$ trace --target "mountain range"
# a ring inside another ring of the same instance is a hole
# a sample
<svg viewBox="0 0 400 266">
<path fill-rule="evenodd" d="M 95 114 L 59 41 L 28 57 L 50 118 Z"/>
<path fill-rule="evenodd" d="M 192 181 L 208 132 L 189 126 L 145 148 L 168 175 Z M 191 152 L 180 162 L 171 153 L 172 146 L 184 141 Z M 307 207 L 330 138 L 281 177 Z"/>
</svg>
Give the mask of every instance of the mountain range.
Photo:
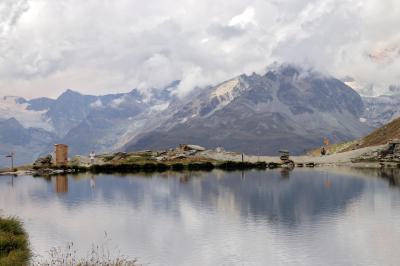
<svg viewBox="0 0 400 266">
<path fill-rule="evenodd" d="M 297 154 L 321 144 L 325 136 L 333 142 L 346 141 L 363 136 L 376 127 L 400 114 L 391 111 L 387 101 L 394 107 L 396 103 L 394 98 L 367 97 L 363 98 L 354 90 L 338 79 L 311 70 L 289 65 L 276 65 L 267 69 L 265 74 L 240 75 L 218 85 L 197 88 L 184 97 L 177 97 L 177 92 L 180 82 L 176 80 L 164 88 L 153 88 L 143 91 L 135 89 L 127 93 L 112 94 L 100 96 L 86 95 L 70 90 L 66 91 L 56 99 L 42 98 L 28 100 L 18 97 L 0 97 L 0 156 L 12 151 L 16 152 L 16 164 L 32 162 L 37 156 L 51 152 L 55 143 L 64 143 L 70 145 L 70 155 L 87 154 L 94 149 L 98 153 L 120 150 L 164 149 L 176 146 L 181 143 L 193 143 L 212 148 L 221 146 L 228 150 L 257 154 L 275 154 L 280 149 L 287 149 Z M 4 165 L 8 162 L 1 156 L 0 165 Z"/>
<path fill-rule="evenodd" d="M 361 97 L 353 90 L 340 81 L 331 77 L 327 77 L 313 71 L 307 71 L 291 66 L 282 66 L 270 70 L 264 75 L 253 74 L 249 76 L 243 75 L 216 86 L 203 90 L 197 95 L 189 99 L 177 108 L 173 106 L 165 111 L 171 116 L 156 129 L 135 138 L 126 146 L 127 150 L 133 150 L 150 148 L 155 149 L 173 147 L 181 143 L 192 142 L 212 148 L 221 146 L 229 150 L 241 151 L 246 153 L 265 154 L 276 154 L 279 149 L 288 149 L 296 154 L 302 153 L 309 148 L 321 145 L 325 136 L 335 142 L 350 140 L 363 135 L 372 130 L 368 125 L 359 121 L 364 109 Z"/>
</svg>

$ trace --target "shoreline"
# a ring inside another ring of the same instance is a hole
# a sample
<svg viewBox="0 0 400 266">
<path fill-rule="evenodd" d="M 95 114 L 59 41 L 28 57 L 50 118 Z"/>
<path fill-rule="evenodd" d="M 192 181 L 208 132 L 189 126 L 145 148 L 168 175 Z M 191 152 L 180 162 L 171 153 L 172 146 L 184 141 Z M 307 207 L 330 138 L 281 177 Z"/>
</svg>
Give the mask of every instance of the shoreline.
<svg viewBox="0 0 400 266">
<path fill-rule="evenodd" d="M 67 165 L 57 166 L 50 163 L 39 165 L 35 164 L 18 167 L 12 171 L 4 169 L 0 171 L 0 176 L 21 175 L 30 175 L 43 176 L 65 174 L 76 174 L 88 172 L 95 174 L 102 173 L 134 173 L 145 172 L 143 173 L 173 171 L 177 172 L 188 171 L 210 171 L 216 169 L 227 171 L 248 170 L 256 169 L 260 170 L 280 168 L 293 168 L 281 161 L 279 156 L 266 156 L 250 155 L 232 152 L 209 150 L 200 147 L 202 150 L 185 150 L 181 148 L 171 149 L 167 151 L 142 151 L 130 153 L 125 153 L 119 152 L 112 154 L 103 154 L 95 157 L 94 163 L 88 156 L 75 156 Z M 366 168 L 400 168 L 400 162 L 394 161 L 393 162 L 377 160 L 370 154 L 375 154 L 385 146 L 381 145 L 321 156 L 302 155 L 300 156 L 290 156 L 290 160 L 294 161 L 294 166 L 299 168 L 304 167 L 343 167 Z"/>
<path fill-rule="evenodd" d="M 253 163 L 249 162 L 240 162 L 228 161 L 226 162 L 214 163 L 208 162 L 184 164 L 179 163 L 171 164 L 152 163 L 140 164 L 113 164 L 93 165 L 89 167 L 74 166 L 54 167 L 47 167 L 35 169 L 0 172 L 0 176 L 40 176 L 75 175 L 84 173 L 99 174 L 126 174 L 149 173 L 155 173 L 174 172 L 178 173 L 187 172 L 209 172 L 215 170 L 219 170 L 228 172 L 237 171 L 245 171 L 254 170 L 263 171 L 275 169 L 286 169 L 291 170 L 309 168 L 337 168 L 374 169 L 396 169 L 400 168 L 400 163 L 365 162 L 351 163 L 321 163 L 317 164 L 313 163 L 295 163 L 295 167 L 291 168 L 281 163 L 276 163 L 272 162 L 268 163 L 262 161 Z"/>
</svg>

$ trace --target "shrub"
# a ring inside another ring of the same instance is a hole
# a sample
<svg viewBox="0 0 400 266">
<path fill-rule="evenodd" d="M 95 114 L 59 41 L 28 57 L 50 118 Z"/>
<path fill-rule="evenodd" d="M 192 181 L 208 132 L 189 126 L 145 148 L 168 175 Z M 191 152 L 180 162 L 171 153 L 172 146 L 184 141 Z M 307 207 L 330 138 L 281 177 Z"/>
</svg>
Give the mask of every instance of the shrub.
<svg viewBox="0 0 400 266">
<path fill-rule="evenodd" d="M 173 171 L 183 171 L 185 168 L 184 164 L 180 163 L 175 163 L 174 165 L 173 163 L 171 167 Z"/>
<path fill-rule="evenodd" d="M 192 163 L 188 164 L 187 169 L 191 171 L 210 171 L 214 169 L 215 167 L 212 163 L 208 162 L 204 163 Z"/>
<path fill-rule="evenodd" d="M 27 265 L 29 261 L 30 257 L 30 253 L 28 241 L 26 233 L 23 228 L 22 223 L 15 218 L 8 218 L 6 219 L 0 218 L 0 265 Z"/>
<path fill-rule="evenodd" d="M 255 168 L 260 169 L 266 169 L 267 167 L 268 166 L 266 162 L 263 162 L 259 161 L 261 162 L 256 162 L 255 164 Z"/>
<path fill-rule="evenodd" d="M 168 171 L 171 167 L 169 165 L 162 163 L 157 163 L 156 166 L 158 172 L 163 172 Z"/>
<path fill-rule="evenodd" d="M 248 162 L 240 162 L 228 161 L 218 165 L 217 167 L 220 169 L 228 171 L 243 170 L 247 170 L 256 168 L 256 164 L 255 164 Z"/>
</svg>

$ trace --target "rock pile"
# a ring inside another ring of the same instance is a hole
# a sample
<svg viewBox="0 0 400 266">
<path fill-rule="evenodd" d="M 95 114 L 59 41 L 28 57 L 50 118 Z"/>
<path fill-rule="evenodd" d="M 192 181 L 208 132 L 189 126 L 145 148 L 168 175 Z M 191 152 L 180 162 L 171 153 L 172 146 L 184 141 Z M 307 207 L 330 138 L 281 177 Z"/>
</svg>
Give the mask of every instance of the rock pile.
<svg viewBox="0 0 400 266">
<path fill-rule="evenodd" d="M 50 155 L 48 155 L 46 156 L 38 158 L 34 163 L 33 166 L 40 167 L 48 167 L 52 165 L 52 156 Z"/>
<path fill-rule="evenodd" d="M 390 140 L 387 145 L 383 148 L 379 150 L 372 151 L 365 153 L 358 157 L 353 160 L 353 162 L 391 162 L 400 163 L 400 140 L 395 139 L 397 140 Z"/>
<path fill-rule="evenodd" d="M 206 148 L 196 145 L 185 144 L 181 144 L 177 148 L 164 151 L 158 152 L 157 156 L 155 159 L 158 161 L 162 161 L 179 160 L 188 158 L 194 156 L 198 153 L 206 150 Z"/>
</svg>

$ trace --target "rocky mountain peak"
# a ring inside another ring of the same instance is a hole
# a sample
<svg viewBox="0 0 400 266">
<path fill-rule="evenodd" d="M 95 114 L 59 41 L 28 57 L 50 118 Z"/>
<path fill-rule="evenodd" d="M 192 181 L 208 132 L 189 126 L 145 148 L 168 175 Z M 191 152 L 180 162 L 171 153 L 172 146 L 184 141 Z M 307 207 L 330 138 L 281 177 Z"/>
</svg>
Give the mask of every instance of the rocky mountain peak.
<svg viewBox="0 0 400 266">
<path fill-rule="evenodd" d="M 149 148 L 163 148 L 172 147 L 185 142 L 191 143 L 195 142 L 206 147 L 212 147 L 223 146 L 227 149 L 255 153 L 262 146 L 265 153 L 274 154 L 278 148 L 287 148 L 297 153 L 302 152 L 312 146 L 319 146 L 324 136 L 330 138 L 332 142 L 356 138 L 368 132 L 370 128 L 359 121 L 363 108 L 361 97 L 353 90 L 340 81 L 317 72 L 290 65 L 276 65 L 264 75 L 255 74 L 249 75 L 243 75 L 224 82 L 199 94 L 196 98 L 190 100 L 180 107 L 166 111 L 174 114 L 166 122 L 153 131 L 140 136 L 132 140 L 126 149 L 131 150 Z"/>
</svg>

